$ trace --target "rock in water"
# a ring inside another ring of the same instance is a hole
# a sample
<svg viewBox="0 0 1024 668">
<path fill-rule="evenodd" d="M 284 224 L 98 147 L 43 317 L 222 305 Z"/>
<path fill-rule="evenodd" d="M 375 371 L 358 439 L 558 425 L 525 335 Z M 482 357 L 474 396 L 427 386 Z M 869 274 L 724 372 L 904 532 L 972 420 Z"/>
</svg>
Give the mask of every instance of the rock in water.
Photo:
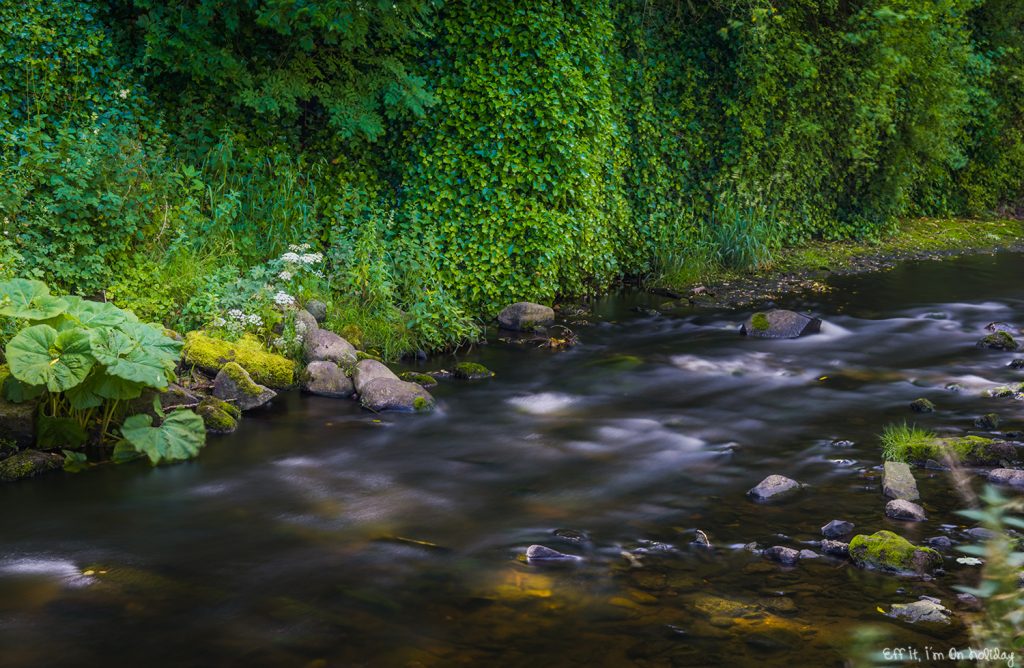
<svg viewBox="0 0 1024 668">
<path fill-rule="evenodd" d="M 822 533 L 827 539 L 838 539 L 851 533 L 856 526 L 848 521 L 834 519 L 820 529 Z"/>
<path fill-rule="evenodd" d="M 355 389 L 357 393 L 362 394 L 365 388 L 371 381 L 384 378 L 385 379 L 398 380 L 398 377 L 384 364 L 376 360 L 369 359 L 365 359 L 358 362 L 353 372 L 353 380 Z"/>
<path fill-rule="evenodd" d="M 892 604 L 888 617 L 902 620 L 910 623 L 949 624 L 951 612 L 937 601 L 930 598 L 922 598 L 921 600 L 906 604 Z"/>
<path fill-rule="evenodd" d="M 819 332 L 822 322 L 818 318 L 783 309 L 774 309 L 768 311 L 755 313 L 741 326 L 740 333 L 749 336 L 761 338 L 795 338 Z"/>
<path fill-rule="evenodd" d="M 920 505 L 904 499 L 895 499 L 888 502 L 885 508 L 885 512 L 886 516 L 892 519 L 907 521 L 923 521 L 927 520 L 924 509 Z"/>
<path fill-rule="evenodd" d="M 350 343 L 340 336 L 328 330 L 322 329 L 318 329 L 305 333 L 304 344 L 304 355 L 307 362 L 320 361 L 330 361 L 340 364 L 354 364 L 357 360 L 356 350 Z"/>
<path fill-rule="evenodd" d="M 501 327 L 512 330 L 523 331 L 533 331 L 538 327 L 554 322 L 554 311 L 549 307 L 529 302 L 519 302 L 509 306 L 502 310 L 497 319 Z"/>
<path fill-rule="evenodd" d="M 999 468 L 989 472 L 988 476 L 988 480 L 994 484 L 1006 485 L 1024 488 L 1024 470 Z"/>
<path fill-rule="evenodd" d="M 839 541 L 826 539 L 821 541 L 821 548 L 823 553 L 830 556 L 841 558 L 849 558 L 849 544 Z"/>
<path fill-rule="evenodd" d="M 800 552 L 794 549 L 782 546 L 773 546 L 764 550 L 763 555 L 767 558 L 785 565 L 794 565 L 800 560 Z"/>
<path fill-rule="evenodd" d="M 922 574 L 927 573 L 942 565 L 942 556 L 932 548 L 916 546 L 900 536 L 890 531 L 883 530 L 870 535 L 861 534 L 854 537 L 849 544 L 850 558 L 860 567 L 871 568 L 899 574 Z"/>
<path fill-rule="evenodd" d="M 349 398 L 356 392 L 351 380 L 335 362 L 327 361 L 316 361 L 308 364 L 302 375 L 301 386 L 303 391 L 317 395 L 335 398 Z"/>
<path fill-rule="evenodd" d="M 495 375 L 493 371 L 482 365 L 477 363 L 463 362 L 456 365 L 452 373 L 454 378 L 465 380 L 475 380 L 491 378 Z"/>
<path fill-rule="evenodd" d="M 196 408 L 196 412 L 203 420 L 208 433 L 223 434 L 232 433 L 237 429 L 238 421 L 241 417 L 241 411 L 238 406 L 214 397 L 205 397 Z"/>
<path fill-rule="evenodd" d="M 993 431 L 999 428 L 1001 421 L 997 413 L 988 413 L 978 417 L 974 421 L 974 425 L 976 428 L 988 431 Z"/>
<path fill-rule="evenodd" d="M 531 562 L 574 562 L 582 560 L 580 556 L 566 554 L 544 546 L 535 544 L 528 547 L 526 553 L 527 560 Z"/>
<path fill-rule="evenodd" d="M 771 475 L 746 493 L 757 501 L 764 501 L 789 494 L 796 491 L 800 488 L 800 483 L 781 475 Z"/>
<path fill-rule="evenodd" d="M 248 372 L 235 362 L 229 362 L 222 367 L 215 377 L 213 394 L 216 398 L 233 403 L 241 410 L 248 410 L 262 406 L 277 396 L 276 392 L 264 386 L 254 382 Z"/>
<path fill-rule="evenodd" d="M 985 330 L 993 333 L 1000 332 L 1005 332 L 1012 335 L 1020 333 L 1020 329 L 1009 323 L 996 321 L 988 323 L 985 327 Z"/>
<path fill-rule="evenodd" d="M 30 478 L 48 472 L 61 469 L 63 466 L 64 458 L 60 455 L 33 450 L 25 450 L 0 461 L 0 481 L 7 482 Z"/>
<path fill-rule="evenodd" d="M 931 401 L 925 398 L 918 398 L 910 403 L 910 407 L 914 412 L 923 413 L 930 413 L 935 411 L 935 404 Z"/>
<path fill-rule="evenodd" d="M 1004 331 L 998 331 L 984 337 L 977 342 L 977 347 L 988 349 L 1006 351 L 1015 351 L 1020 347 L 1012 336 Z"/>
<path fill-rule="evenodd" d="M 420 385 L 400 380 L 396 378 L 377 378 L 364 384 L 360 396 L 360 402 L 363 407 L 376 412 L 389 411 L 414 412 L 426 412 L 434 408 L 435 401 L 431 394 Z"/>
<path fill-rule="evenodd" d="M 888 461 L 884 462 L 884 472 L 882 485 L 884 495 L 891 499 L 904 499 L 910 501 L 914 501 L 920 498 L 916 482 L 909 467 L 906 463 Z"/>
</svg>

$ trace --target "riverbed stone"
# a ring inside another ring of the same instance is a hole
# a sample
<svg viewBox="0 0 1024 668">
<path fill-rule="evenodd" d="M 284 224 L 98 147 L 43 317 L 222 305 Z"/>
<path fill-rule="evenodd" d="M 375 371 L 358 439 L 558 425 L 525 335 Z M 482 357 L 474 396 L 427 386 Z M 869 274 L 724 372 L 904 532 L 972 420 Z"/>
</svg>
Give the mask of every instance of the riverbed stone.
<svg viewBox="0 0 1024 668">
<path fill-rule="evenodd" d="M 63 468 L 64 456 L 52 453 L 48 453 L 30 449 L 20 452 L 0 461 L 0 481 L 8 482 L 35 477 L 35 476 Z"/>
<path fill-rule="evenodd" d="M 821 549 L 823 553 L 829 556 L 840 558 L 849 558 L 849 544 L 841 541 L 825 539 L 821 541 Z"/>
<path fill-rule="evenodd" d="M 302 374 L 301 381 L 301 389 L 307 393 L 334 398 L 350 398 L 355 392 L 354 384 L 341 367 L 337 363 L 330 361 L 315 361 L 308 364 Z"/>
<path fill-rule="evenodd" d="M 974 419 L 974 426 L 979 429 L 990 431 L 996 430 L 1000 426 L 1001 420 L 997 413 L 987 413 Z"/>
<path fill-rule="evenodd" d="M 529 562 L 576 562 L 581 560 L 582 558 L 576 555 L 566 554 L 539 544 L 529 545 L 526 551 L 526 557 Z"/>
<path fill-rule="evenodd" d="M 1009 323 L 998 321 L 988 323 L 985 327 L 986 331 L 994 333 L 1002 331 L 1012 335 L 1018 334 L 1022 331 L 1017 327 Z"/>
<path fill-rule="evenodd" d="M 326 329 L 317 329 L 304 335 L 304 355 L 306 362 L 323 361 L 330 361 L 340 364 L 354 364 L 357 360 L 357 353 L 355 347 L 342 337 Z"/>
<path fill-rule="evenodd" d="M 499 313 L 497 320 L 502 328 L 520 331 L 533 331 L 539 327 L 553 322 L 555 315 L 552 308 L 531 302 L 519 302 L 508 306 Z"/>
<path fill-rule="evenodd" d="M 904 499 L 893 499 L 886 504 L 885 511 L 886 516 L 892 519 L 907 521 L 923 521 L 927 520 L 924 509 L 920 505 Z"/>
<path fill-rule="evenodd" d="M 355 367 L 352 376 L 356 392 L 360 394 L 364 393 L 364 388 L 371 382 L 378 379 L 386 379 L 399 380 L 398 376 L 391 371 L 388 367 L 379 361 L 370 359 L 359 360 Z"/>
<path fill-rule="evenodd" d="M 885 461 L 882 486 L 884 495 L 891 499 L 903 499 L 911 501 L 917 501 L 920 497 L 916 482 L 908 464 L 901 462 Z"/>
<path fill-rule="evenodd" d="M 359 395 L 360 402 L 363 407 L 376 412 L 390 411 L 409 412 L 424 412 L 432 410 L 435 404 L 433 396 L 420 385 L 393 378 L 380 377 L 365 383 Z"/>
<path fill-rule="evenodd" d="M 477 380 L 490 378 L 494 376 L 494 372 L 481 364 L 469 362 L 463 362 L 456 365 L 451 375 L 455 378 L 465 380 Z"/>
<path fill-rule="evenodd" d="M 221 434 L 233 433 L 237 428 L 238 422 L 241 417 L 241 411 L 236 405 L 211 396 L 203 398 L 195 409 L 197 414 L 202 418 L 208 433 Z"/>
<path fill-rule="evenodd" d="M 945 607 L 938 601 L 929 597 L 925 597 L 920 600 L 906 604 L 892 604 L 887 616 L 914 624 L 933 624 L 948 625 L 950 621 L 951 611 Z"/>
<path fill-rule="evenodd" d="M 991 470 L 988 474 L 988 481 L 994 484 L 1005 485 L 1021 488 L 1024 488 L 1024 470 L 1000 468 Z"/>
<path fill-rule="evenodd" d="M 836 519 L 834 519 L 821 528 L 821 532 L 827 539 L 836 539 L 850 534 L 854 530 L 855 526 L 852 522 Z"/>
<path fill-rule="evenodd" d="M 315 319 L 317 324 L 321 324 L 327 319 L 327 306 L 325 302 L 317 299 L 311 299 L 305 304 L 306 311 L 312 315 Z"/>
<path fill-rule="evenodd" d="M 926 398 L 917 398 L 909 404 L 912 411 L 920 413 L 930 413 L 935 411 L 935 404 Z"/>
<path fill-rule="evenodd" d="M 754 313 L 740 328 L 740 334 L 758 338 L 795 338 L 820 332 L 821 319 L 792 311 L 781 309 L 772 309 L 772 310 Z"/>
<path fill-rule="evenodd" d="M 869 568 L 900 574 L 926 574 L 942 565 L 942 556 L 933 549 L 914 545 L 904 538 L 890 531 L 882 530 L 871 535 L 859 534 L 852 539 L 849 545 L 850 558 L 860 567 Z"/>
<path fill-rule="evenodd" d="M 1018 351 L 1019 345 L 1010 333 L 1003 331 L 997 331 L 984 337 L 977 342 L 977 347 L 981 348 L 1004 351 Z"/>
<path fill-rule="evenodd" d="M 756 486 L 747 492 L 747 495 L 758 501 L 765 501 L 783 497 L 799 490 L 801 486 L 800 483 L 781 475 L 774 474 L 767 477 Z"/>
<path fill-rule="evenodd" d="M 1024 358 L 1016 358 L 1011 361 L 1007 366 L 1012 369 L 1018 369 L 1016 370 L 1024 369 Z"/>
<path fill-rule="evenodd" d="M 767 558 L 785 565 L 794 565 L 800 560 L 800 551 L 795 549 L 777 545 L 765 549 L 762 554 Z"/>
<path fill-rule="evenodd" d="M 249 410 L 263 406 L 276 397 L 277 393 L 265 386 L 255 383 L 247 371 L 235 362 L 229 362 L 223 366 L 214 379 L 213 397 L 233 403 L 241 410 Z"/>
</svg>

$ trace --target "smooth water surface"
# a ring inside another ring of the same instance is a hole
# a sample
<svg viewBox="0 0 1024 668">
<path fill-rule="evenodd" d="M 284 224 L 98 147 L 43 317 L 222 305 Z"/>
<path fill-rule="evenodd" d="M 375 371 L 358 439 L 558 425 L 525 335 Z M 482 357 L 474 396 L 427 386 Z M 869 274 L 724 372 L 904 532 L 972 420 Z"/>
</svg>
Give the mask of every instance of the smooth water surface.
<svg viewBox="0 0 1024 668">
<path fill-rule="evenodd" d="M 875 574 L 827 557 L 784 568 L 742 547 L 749 543 L 811 547 L 829 519 L 847 518 L 865 533 L 889 527 L 916 542 L 942 533 L 959 538 L 955 509 L 964 505 L 943 473 L 916 472 L 929 521 L 916 525 L 884 518 L 877 435 L 886 424 L 906 419 L 943 432 L 967 432 L 978 414 L 998 411 L 1009 430 L 1024 427 L 1020 401 L 981 397 L 982 390 L 1024 376 L 1006 366 L 1014 354 L 975 349 L 986 322 L 1024 322 L 1024 257 L 1006 254 L 904 265 L 886 273 L 834 280 L 830 293 L 794 298 L 786 306 L 812 309 L 827 321 L 820 335 L 787 342 L 742 338 L 735 330 L 748 313 L 682 311 L 670 316 L 639 316 L 629 307 L 662 301 L 645 295 L 626 295 L 597 304 L 593 324 L 575 327 L 582 344 L 560 353 L 525 345 L 492 344 L 470 356 L 498 373 L 482 382 L 443 381 L 435 391 L 441 408 L 432 416 L 371 415 L 350 402 L 290 395 L 266 412 L 248 414 L 237 434 L 212 440 L 196 462 L 152 469 L 143 465 L 109 466 L 78 475 L 59 475 L 0 487 L 0 666 L 197 666 L 762 666 L 843 665 L 856 629 L 874 623 L 890 633 L 889 644 L 945 648 L 969 642 L 961 624 L 934 635 L 885 618 L 876 609 L 928 594 L 955 605 L 954 586 L 977 573 L 947 553 L 947 574 L 931 582 Z M 751 503 L 744 492 L 774 472 L 810 485 L 796 499 L 775 506 Z M 529 566 L 521 555 L 534 542 L 585 557 L 579 565 L 559 568 Z M 940 407 L 931 415 L 910 414 L 908 402 L 923 395 Z M 709 534 L 714 550 L 691 546 L 697 528 Z M 423 369 L 452 363 L 439 358 Z"/>
</svg>

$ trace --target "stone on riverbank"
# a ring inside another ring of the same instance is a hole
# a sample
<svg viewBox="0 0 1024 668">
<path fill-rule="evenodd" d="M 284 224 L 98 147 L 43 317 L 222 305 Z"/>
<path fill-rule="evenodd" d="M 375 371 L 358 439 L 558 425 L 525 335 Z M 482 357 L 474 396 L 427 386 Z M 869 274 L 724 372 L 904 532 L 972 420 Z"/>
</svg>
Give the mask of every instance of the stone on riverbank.
<svg viewBox="0 0 1024 668">
<path fill-rule="evenodd" d="M 1000 469 L 994 469 L 988 473 L 988 481 L 994 484 L 1005 485 L 1021 488 L 1024 488 L 1024 470 L 999 468 Z"/>
<path fill-rule="evenodd" d="M 832 539 L 840 538 L 851 533 L 855 527 L 854 523 L 847 521 L 834 519 L 821 528 L 821 532 L 825 538 Z"/>
<path fill-rule="evenodd" d="M 904 499 L 910 501 L 918 500 L 920 496 L 915 480 L 909 466 L 905 463 L 899 462 L 885 461 L 882 486 L 884 495 L 891 499 Z"/>
<path fill-rule="evenodd" d="M 277 393 L 265 386 L 256 383 L 245 369 L 235 362 L 229 362 L 222 367 L 215 378 L 214 383 L 213 396 L 224 401 L 232 402 L 242 411 L 261 407 L 277 396 Z"/>
<path fill-rule="evenodd" d="M 312 299 L 307 302 L 305 306 L 305 310 L 314 317 L 317 324 L 321 324 L 327 319 L 327 305 L 322 300 Z"/>
<path fill-rule="evenodd" d="M 328 330 L 322 329 L 317 329 L 306 334 L 304 338 L 304 357 L 307 363 L 318 361 L 328 361 L 340 364 L 354 364 L 357 360 L 357 352 L 354 346 L 340 336 Z"/>
<path fill-rule="evenodd" d="M 238 421 L 241 417 L 241 410 L 235 405 L 214 397 L 204 397 L 196 408 L 196 412 L 203 420 L 208 433 L 221 434 L 233 433 L 237 428 Z"/>
<path fill-rule="evenodd" d="M 756 486 L 748 491 L 747 494 L 757 501 L 765 501 L 782 497 L 795 492 L 800 489 L 801 485 L 797 482 L 784 476 L 774 474 L 767 477 Z"/>
<path fill-rule="evenodd" d="M 755 313 L 740 327 L 740 334 L 760 338 L 795 338 L 819 332 L 822 322 L 818 318 L 783 309 L 775 309 L 767 311 Z"/>
<path fill-rule="evenodd" d="M 1016 351 L 1020 347 L 1013 337 L 1007 331 L 997 331 L 988 335 L 978 341 L 976 345 L 980 348 L 1004 351 Z"/>
<path fill-rule="evenodd" d="M 384 364 L 376 360 L 365 359 L 358 362 L 355 367 L 352 378 L 356 392 L 361 395 L 366 387 L 371 381 L 383 378 L 388 379 L 399 380 L 399 378 Z"/>
<path fill-rule="evenodd" d="M 925 521 L 927 518 L 924 510 L 920 505 L 904 499 L 893 499 L 886 504 L 885 511 L 886 516 L 892 519 L 907 521 Z"/>
<path fill-rule="evenodd" d="M 870 535 L 861 534 L 854 537 L 849 544 L 850 557 L 857 566 L 900 574 L 925 574 L 942 565 L 942 556 L 931 548 L 917 546 L 891 531 L 883 530 Z"/>
<path fill-rule="evenodd" d="M 64 459 L 61 455 L 33 450 L 25 450 L 0 461 L 0 482 L 12 482 L 18 480 L 31 478 L 44 473 L 61 469 L 63 465 Z"/>
<path fill-rule="evenodd" d="M 423 412 L 431 410 L 434 406 L 435 402 L 431 394 L 418 384 L 406 382 L 395 378 L 379 377 L 362 384 L 363 389 L 359 394 L 360 402 L 363 407 L 376 412 L 389 411 L 416 412 Z"/>
<path fill-rule="evenodd" d="M 356 392 L 352 381 L 338 364 L 332 361 L 315 361 L 309 363 L 304 370 L 301 377 L 301 389 L 305 392 L 316 395 L 334 398 L 349 398 Z"/>
<path fill-rule="evenodd" d="M 555 314 L 552 308 L 531 302 L 519 302 L 504 308 L 497 317 L 499 324 L 502 328 L 519 331 L 533 331 L 538 327 L 548 324 L 554 321 Z"/>
<path fill-rule="evenodd" d="M 318 322 L 314 316 L 306 310 L 300 310 L 296 312 L 294 320 L 297 332 L 305 337 L 311 333 L 319 329 Z"/>
<path fill-rule="evenodd" d="M 187 333 L 182 354 L 185 367 L 194 366 L 210 374 L 216 374 L 227 362 L 235 362 L 248 372 L 255 382 L 270 387 L 279 388 L 290 387 L 294 384 L 295 363 L 285 357 L 266 351 L 258 340 L 248 335 L 243 336 L 239 341 L 231 342 L 207 336 L 200 331 Z"/>
</svg>

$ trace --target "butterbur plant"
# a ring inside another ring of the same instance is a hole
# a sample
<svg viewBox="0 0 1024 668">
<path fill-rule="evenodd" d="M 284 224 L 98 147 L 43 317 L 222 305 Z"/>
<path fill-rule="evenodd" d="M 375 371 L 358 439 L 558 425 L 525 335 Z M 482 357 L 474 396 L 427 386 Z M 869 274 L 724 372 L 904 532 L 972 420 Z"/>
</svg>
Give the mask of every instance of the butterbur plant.
<svg viewBox="0 0 1024 668">
<path fill-rule="evenodd" d="M 206 440 L 202 420 L 191 411 L 176 411 L 158 428 L 149 427 L 149 416 L 126 416 L 129 404 L 147 390 L 164 391 L 173 378 L 182 343 L 166 336 L 161 326 L 140 322 L 135 315 L 108 303 L 88 301 L 76 296 L 53 297 L 43 282 L 16 278 L 0 283 L 0 314 L 27 324 L 6 344 L 5 353 L 10 372 L 2 389 L 5 399 L 16 402 L 40 399 L 40 412 L 37 423 L 37 444 L 43 448 L 80 448 L 88 442 L 105 443 L 123 438 L 128 447 L 148 456 L 153 464 L 184 459 L 195 454 Z M 143 437 L 142 426 L 160 430 L 160 438 Z M 173 430 L 164 428 L 173 421 Z"/>
</svg>

